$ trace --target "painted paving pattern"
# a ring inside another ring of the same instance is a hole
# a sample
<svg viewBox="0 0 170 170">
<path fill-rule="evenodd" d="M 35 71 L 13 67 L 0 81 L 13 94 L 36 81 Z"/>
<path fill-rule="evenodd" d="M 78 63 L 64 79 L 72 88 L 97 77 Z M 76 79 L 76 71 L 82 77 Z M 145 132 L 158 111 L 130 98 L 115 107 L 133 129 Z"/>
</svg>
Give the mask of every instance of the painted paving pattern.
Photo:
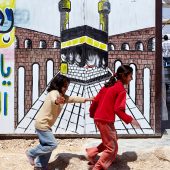
<svg viewBox="0 0 170 170">
<path fill-rule="evenodd" d="M 93 119 L 91 119 L 89 115 L 89 111 L 90 101 L 82 104 L 77 103 L 75 104 L 65 104 L 60 115 L 57 119 L 52 129 L 53 133 L 56 134 L 99 134 L 99 133 L 94 123 Z M 76 95 L 84 97 L 91 97 L 96 95 L 104 84 L 109 79 L 109 75 L 111 75 L 111 71 L 109 69 L 95 68 L 85 69 L 87 68 L 77 68 L 70 69 L 68 76 L 72 80 L 66 93 L 68 95 Z M 140 129 L 137 129 L 130 124 L 125 124 L 122 120 L 121 121 L 117 115 L 116 119 L 115 126 L 118 134 L 154 134 L 154 132 L 146 118 L 144 116 L 136 106 L 127 93 L 126 106 L 126 112 L 137 120 L 141 125 Z M 43 103 L 47 94 L 46 89 L 36 101 L 28 112 L 25 116 L 19 123 L 14 133 L 19 133 L 34 134 L 35 132 L 34 123 L 36 115 Z M 74 77 L 75 72 L 80 72 L 79 77 Z M 80 82 L 85 81 L 89 83 L 82 83 Z"/>
</svg>

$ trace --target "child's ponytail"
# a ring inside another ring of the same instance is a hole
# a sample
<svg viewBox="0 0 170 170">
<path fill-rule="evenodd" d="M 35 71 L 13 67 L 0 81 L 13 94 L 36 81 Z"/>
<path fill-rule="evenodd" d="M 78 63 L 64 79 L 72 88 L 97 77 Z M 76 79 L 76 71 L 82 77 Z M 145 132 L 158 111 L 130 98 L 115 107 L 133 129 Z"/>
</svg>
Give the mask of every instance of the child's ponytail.
<svg viewBox="0 0 170 170">
<path fill-rule="evenodd" d="M 104 84 L 106 88 L 107 87 L 110 87 L 114 85 L 117 80 L 116 76 L 117 78 L 117 74 L 116 73 L 111 77 L 110 77 L 109 81 Z"/>
</svg>

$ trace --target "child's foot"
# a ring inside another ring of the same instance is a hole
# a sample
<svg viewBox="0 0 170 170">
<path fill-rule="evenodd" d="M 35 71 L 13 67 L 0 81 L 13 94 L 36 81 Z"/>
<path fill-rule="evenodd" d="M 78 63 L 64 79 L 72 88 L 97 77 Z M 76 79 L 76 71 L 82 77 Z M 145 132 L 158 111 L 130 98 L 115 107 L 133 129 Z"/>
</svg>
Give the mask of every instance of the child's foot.
<svg viewBox="0 0 170 170">
<path fill-rule="evenodd" d="M 89 166 L 90 164 L 90 166 L 95 164 L 96 163 L 95 159 L 96 155 L 94 156 L 90 156 L 89 149 L 86 149 L 87 154 L 86 155 L 87 160 L 89 161 L 88 164 Z"/>
<path fill-rule="evenodd" d="M 29 155 L 27 150 L 25 153 L 28 159 L 29 163 L 33 166 L 35 165 L 34 160 L 34 158 Z"/>
</svg>

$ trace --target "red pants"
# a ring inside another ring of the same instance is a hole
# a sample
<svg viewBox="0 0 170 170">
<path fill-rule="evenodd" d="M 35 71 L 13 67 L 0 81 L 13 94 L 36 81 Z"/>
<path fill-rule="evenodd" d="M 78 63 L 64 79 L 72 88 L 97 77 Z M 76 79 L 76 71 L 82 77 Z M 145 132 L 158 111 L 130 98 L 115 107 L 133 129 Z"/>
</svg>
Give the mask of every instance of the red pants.
<svg viewBox="0 0 170 170">
<path fill-rule="evenodd" d="M 90 158 L 94 158 L 98 153 L 103 152 L 100 157 L 96 164 L 94 165 L 93 170 L 103 170 L 101 169 L 107 170 L 108 168 L 112 163 L 114 161 L 117 154 L 118 149 L 117 138 L 117 134 L 113 123 L 107 123 L 99 121 L 95 121 L 95 123 L 100 132 L 101 137 L 102 141 L 102 143 L 96 147 L 86 149 L 87 153 L 89 157 Z"/>
</svg>

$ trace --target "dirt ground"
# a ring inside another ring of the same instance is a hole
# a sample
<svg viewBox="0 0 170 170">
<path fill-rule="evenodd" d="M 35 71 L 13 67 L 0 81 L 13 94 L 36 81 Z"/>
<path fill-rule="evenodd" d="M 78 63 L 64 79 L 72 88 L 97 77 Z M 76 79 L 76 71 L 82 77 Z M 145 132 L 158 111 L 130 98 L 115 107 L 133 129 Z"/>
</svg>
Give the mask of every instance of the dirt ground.
<svg viewBox="0 0 170 170">
<path fill-rule="evenodd" d="M 118 153 L 116 160 L 109 169 L 110 170 L 170 170 L 170 146 L 163 147 L 159 147 L 155 148 L 153 145 L 153 148 L 147 148 L 143 150 L 140 150 L 136 152 L 128 152 Z M 54 151 L 51 157 L 49 165 L 49 170 L 88 170 L 88 162 L 85 157 L 85 150 L 86 144 L 91 140 L 96 140 L 94 139 L 58 139 L 58 147 Z M 11 140 L 0 140 L 0 170 L 33 170 L 33 168 L 27 161 L 25 154 L 25 150 L 38 144 L 38 140 L 13 139 Z"/>
</svg>

